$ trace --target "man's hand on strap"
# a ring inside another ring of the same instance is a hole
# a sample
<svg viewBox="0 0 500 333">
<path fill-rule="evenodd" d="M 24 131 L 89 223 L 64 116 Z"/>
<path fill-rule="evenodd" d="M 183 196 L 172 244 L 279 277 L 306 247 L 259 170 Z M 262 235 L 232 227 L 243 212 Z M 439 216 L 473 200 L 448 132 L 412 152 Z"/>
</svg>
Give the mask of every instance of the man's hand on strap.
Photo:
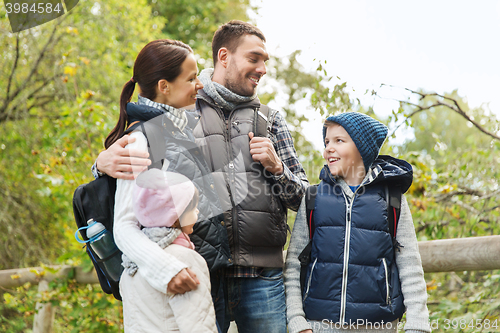
<svg viewBox="0 0 500 333">
<path fill-rule="evenodd" d="M 255 137 L 253 132 L 249 132 L 250 144 L 250 151 L 252 158 L 255 162 L 260 162 L 266 170 L 272 173 L 273 175 L 278 176 L 283 173 L 283 166 L 282 162 L 278 156 L 272 143 L 269 138 L 261 137 Z"/>
<path fill-rule="evenodd" d="M 97 165 L 97 169 L 101 172 L 118 179 L 132 180 L 141 172 L 147 169 L 147 166 L 151 164 L 151 160 L 148 159 L 149 153 L 139 150 L 125 148 L 129 143 L 133 143 L 136 139 L 127 135 L 118 140 L 106 150 L 100 153 L 96 161 Z"/>
</svg>

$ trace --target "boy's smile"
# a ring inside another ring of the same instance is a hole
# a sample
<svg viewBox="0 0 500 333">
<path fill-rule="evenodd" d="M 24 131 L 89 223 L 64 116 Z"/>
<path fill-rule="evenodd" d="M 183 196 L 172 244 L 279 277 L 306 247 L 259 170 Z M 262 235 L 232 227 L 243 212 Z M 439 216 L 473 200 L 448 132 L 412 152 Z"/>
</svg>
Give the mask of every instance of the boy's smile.
<svg viewBox="0 0 500 333">
<path fill-rule="evenodd" d="M 341 160 L 340 159 L 340 158 L 333 157 L 329 157 L 328 159 L 328 163 L 329 165 L 334 163 Z"/>
<path fill-rule="evenodd" d="M 344 128 L 337 124 L 329 125 L 326 131 L 325 142 L 325 149 L 323 155 L 326 161 L 330 171 L 333 176 L 338 176 L 344 178 L 348 185 L 355 186 L 360 184 L 366 175 L 364 164 L 361 156 L 354 142 Z"/>
</svg>

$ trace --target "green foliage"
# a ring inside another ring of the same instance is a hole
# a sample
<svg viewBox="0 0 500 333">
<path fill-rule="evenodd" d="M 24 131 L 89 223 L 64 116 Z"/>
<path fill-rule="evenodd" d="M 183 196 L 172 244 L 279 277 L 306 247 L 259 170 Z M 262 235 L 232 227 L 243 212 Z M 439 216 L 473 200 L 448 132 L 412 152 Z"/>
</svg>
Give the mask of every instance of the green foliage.
<svg viewBox="0 0 500 333">
<path fill-rule="evenodd" d="M 85 285 L 77 284 L 73 279 L 60 279 L 49 283 L 49 291 L 39 292 L 37 286 L 29 283 L 22 286 L 6 292 L 1 295 L 3 299 L 0 303 L 0 330 L 6 333 L 29 332 L 33 326 L 36 304 L 51 303 L 56 309 L 53 333 L 102 332 L 123 332 L 122 306 L 120 301 L 115 300 L 112 296 L 104 294 L 98 285 Z"/>
<path fill-rule="evenodd" d="M 136 0 L 131 2 L 113 1 L 86 1 L 80 2 L 69 14 L 46 24 L 15 34 L 8 33 L 9 25 L 3 6 L 0 10 L 0 24 L 2 52 L 0 78 L 0 122 L 28 117 L 57 117 L 59 107 L 66 102 L 73 100 L 88 89 L 98 92 L 95 98 L 109 103 L 117 101 L 122 86 L 129 78 L 135 57 L 146 42 L 156 38 L 163 25 L 163 18 L 151 18 L 145 0 Z"/>
<path fill-rule="evenodd" d="M 317 70 L 317 80 L 315 80 L 314 91 L 311 97 L 311 103 L 314 108 L 320 112 L 321 116 L 327 116 L 339 112 L 352 111 L 353 105 L 349 95 L 345 90 L 347 82 L 336 84 L 331 88 L 329 84 L 334 78 L 328 74 L 324 66 L 328 63 L 325 61 L 320 61 Z M 340 77 L 336 78 L 340 81 Z"/>
<path fill-rule="evenodd" d="M 411 125 L 415 135 L 415 140 L 395 148 L 415 166 L 415 181 L 410 191 L 412 203 L 415 208 L 414 217 L 417 224 L 417 232 L 423 231 L 422 239 L 455 238 L 498 234 L 497 228 L 500 212 L 497 204 L 499 195 L 498 170 L 499 142 L 471 127 L 463 117 L 447 108 L 438 107 L 419 114 L 411 119 Z M 480 108 L 470 110 L 454 91 L 450 96 L 462 104 L 467 113 L 493 132 L 497 131 L 499 121 Z M 402 109 L 399 115 L 408 114 L 409 110 Z M 429 103 L 426 98 L 422 103 Z"/>
<path fill-rule="evenodd" d="M 46 246 L 47 239 L 59 239 L 62 230 L 57 222 L 63 213 L 59 205 L 58 196 L 53 196 L 51 190 L 46 182 L 58 182 L 60 178 L 53 178 L 48 174 L 35 171 L 41 169 L 39 151 L 34 148 L 42 143 L 44 133 L 31 130 L 39 125 L 29 118 L 15 123 L 6 123 L 0 124 L 0 131 L 5 134 L 0 138 L 0 237 L 3 250 L 0 259 L 0 269 L 40 265 L 40 261 L 50 262 L 56 258 L 59 252 L 58 246 Z M 61 200 L 66 201 L 66 196 Z"/>
<path fill-rule="evenodd" d="M 137 0 L 132 2 L 110 1 L 81 1 L 68 15 L 38 27 L 15 34 L 9 33 L 9 24 L 4 8 L 0 7 L 0 44 L 2 48 L 0 60 L 0 128 L 4 134 L 0 139 L 0 191 L 0 243 L 4 245 L 5 253 L 0 260 L 0 269 L 38 265 L 42 262 L 51 263 L 71 248 L 73 223 L 71 203 L 71 196 L 76 185 L 83 183 L 83 173 L 89 181 L 88 167 L 102 144 L 102 136 L 110 130 L 115 117 L 103 110 L 111 111 L 116 114 L 116 104 L 122 85 L 128 79 L 133 61 L 139 49 L 159 32 L 163 23 L 162 18 L 151 18 L 145 0 Z M 92 117 L 86 117 L 84 121 L 78 121 L 87 110 L 83 110 L 82 100 L 97 99 Z M 104 109 L 100 103 L 111 104 Z M 55 245 L 46 240 L 58 240 Z M 88 128 L 96 134 L 90 135 Z"/>
<path fill-rule="evenodd" d="M 0 11 L 0 26 L 2 50 L 0 80 L 0 125 L 3 134 L 0 140 L 0 190 L 0 232 L 0 242 L 5 245 L 5 253 L 0 260 L 0 269 L 38 265 L 42 262 L 51 263 L 72 248 L 74 223 L 72 214 L 71 197 L 76 186 L 91 179 L 88 170 L 102 144 L 104 135 L 109 132 L 114 124 L 117 112 L 116 104 L 123 84 L 129 77 L 131 68 L 137 52 L 162 29 L 163 18 L 152 18 L 145 0 L 137 0 L 132 2 L 110 1 L 81 1 L 68 15 L 38 27 L 15 34 L 7 32 L 9 22 L 2 7 Z M 47 243 L 47 239 L 58 240 L 58 247 Z"/>
<path fill-rule="evenodd" d="M 442 239 L 494 235 L 499 235 L 500 209 L 499 173 L 498 167 L 500 152 L 500 142 L 478 130 L 461 115 L 446 106 L 433 107 L 427 110 L 418 111 L 443 100 L 439 97 L 426 95 L 416 106 L 403 103 L 401 108 L 389 120 L 395 123 L 405 122 L 408 128 L 414 131 L 415 139 L 400 146 L 389 147 L 414 166 L 414 181 L 407 195 L 410 205 L 418 238 L 422 240 Z M 481 322 L 500 323 L 500 314 L 498 297 L 499 287 L 499 271 L 480 272 L 426 273 L 431 320 L 439 320 L 439 328 L 433 332 L 446 332 L 450 330 L 464 332 L 478 332 L 482 329 L 478 324 L 476 329 L 468 326 L 472 320 Z M 444 96 L 454 99 L 466 114 L 483 126 L 486 131 L 497 134 L 500 124 L 497 118 L 482 108 L 470 109 L 462 98 L 455 92 Z M 499 331 L 487 329 L 482 325 L 483 332 Z M 445 329 L 445 323 L 451 324 L 451 328 Z M 453 324 L 448 321 L 459 325 L 453 329 Z M 414 113 L 410 119 L 406 117 Z"/>
<path fill-rule="evenodd" d="M 438 329 L 433 329 L 433 332 L 448 332 L 451 330 L 455 332 L 498 332 L 500 328 L 500 302 L 497 295 L 500 291 L 500 271 L 483 272 L 443 273 L 426 274 L 426 279 L 428 281 L 428 291 L 429 295 L 428 304 L 431 320 L 439 323 Z"/>
<path fill-rule="evenodd" d="M 192 0 L 171 0 L 167 1 L 149 0 L 155 17 L 162 17 L 166 19 L 166 23 L 163 28 L 163 31 L 168 38 L 177 39 L 189 44 L 203 60 L 207 60 L 209 65 L 212 66 L 211 58 L 212 60 L 211 43 L 213 35 L 219 26 L 233 19 L 248 21 L 247 11 L 250 7 L 249 0 L 208 0 L 204 1 Z"/>
</svg>

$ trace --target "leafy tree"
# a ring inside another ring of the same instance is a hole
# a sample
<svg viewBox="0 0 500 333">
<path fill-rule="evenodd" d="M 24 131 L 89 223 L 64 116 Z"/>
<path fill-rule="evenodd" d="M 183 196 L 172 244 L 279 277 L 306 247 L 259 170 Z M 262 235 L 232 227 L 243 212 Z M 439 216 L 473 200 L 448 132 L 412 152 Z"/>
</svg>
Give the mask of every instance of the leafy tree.
<svg viewBox="0 0 500 333">
<path fill-rule="evenodd" d="M 418 98 L 418 102 L 401 101 L 401 108 L 390 117 L 392 122 L 406 125 L 414 131 L 415 139 L 400 146 L 392 147 L 414 166 L 414 181 L 408 195 L 418 236 L 420 240 L 469 237 L 499 234 L 500 208 L 499 172 L 498 167 L 500 152 L 500 141 L 497 135 L 500 127 L 500 121 L 488 110 L 480 107 L 471 109 L 456 91 L 443 95 L 419 91 L 414 93 Z M 454 324 L 462 325 L 462 331 L 492 331 L 493 327 L 485 328 L 486 323 L 500 325 L 499 303 L 497 299 L 500 271 L 485 271 L 483 272 L 460 272 L 427 274 L 431 319 L 441 319 L 440 329 L 434 332 L 446 332 L 442 318 L 455 320 Z M 472 322 L 482 321 L 483 325 L 474 329 L 468 325 Z"/>
<path fill-rule="evenodd" d="M 162 26 L 163 18 L 153 18 L 145 0 L 136 0 L 126 3 L 113 1 L 81 1 L 69 14 L 41 26 L 15 34 L 9 33 L 9 25 L 4 8 L 0 7 L 0 91 L 0 165 L 0 243 L 3 250 L 0 262 L 0 269 L 31 266 L 38 266 L 42 263 L 90 264 L 81 248 L 73 239 L 74 225 L 71 197 L 76 186 L 90 180 L 89 168 L 102 144 L 104 137 L 113 124 L 117 110 L 116 104 L 122 85 L 130 76 L 130 69 L 137 53 L 147 41 L 157 38 Z M 49 292 L 39 296 L 34 286 L 1 291 L 0 329 L 3 333 L 24 331 L 31 327 L 35 301 L 50 301 L 59 306 L 55 327 L 55 332 L 82 331 L 111 331 L 120 329 L 120 305 L 109 297 L 95 291 L 94 287 L 77 286 L 70 279 Z M 115 313 L 110 319 L 102 320 L 107 313 Z"/>
<path fill-rule="evenodd" d="M 115 102 L 121 87 L 130 74 L 130 69 L 137 53 L 145 43 L 155 38 L 165 22 L 162 18 L 151 18 L 145 0 L 138 0 L 130 2 L 110 1 L 80 1 L 75 8 L 66 15 L 56 20 L 20 33 L 13 34 L 8 32 L 10 28 L 4 9 L 2 8 L 0 24 L 2 52 L 0 79 L 0 122 L 28 117 L 57 116 L 58 112 L 57 106 L 61 103 L 74 100 L 80 93 L 90 89 L 96 92 L 96 99 L 106 102 Z"/>
<path fill-rule="evenodd" d="M 204 1 L 190 0 L 173 0 L 167 1 L 149 0 L 153 10 L 153 15 L 165 18 L 166 22 L 162 30 L 168 38 L 178 39 L 190 45 L 202 59 L 208 61 L 207 65 L 211 66 L 212 62 L 211 43 L 213 35 L 219 26 L 233 19 L 248 21 L 247 11 L 256 8 L 250 8 L 250 0 L 208 0 Z"/>
<path fill-rule="evenodd" d="M 0 261 L 0 269 L 37 265 L 42 261 L 52 261 L 68 248 L 65 240 L 58 246 L 47 244 L 46 239 L 57 239 L 66 233 L 72 224 L 71 195 L 75 185 L 89 178 L 75 177 L 79 170 L 88 170 L 89 162 L 85 160 L 93 157 L 101 144 L 103 134 L 110 130 L 115 118 L 109 113 L 94 114 L 93 119 L 70 136 L 65 136 L 83 112 L 79 96 L 84 100 L 96 100 L 93 111 L 98 111 L 101 103 L 116 104 L 121 86 L 128 78 L 128 69 L 139 49 L 162 28 L 162 18 L 152 18 L 145 0 L 137 0 L 125 3 L 118 1 L 82 1 L 68 14 L 44 25 L 14 34 L 8 32 L 9 24 L 3 6 L 0 12 L 1 51 L 0 94 L 0 124 L 3 135 L 0 139 L 0 174 L 1 184 L 0 221 L 1 241 L 7 251 Z M 92 142 L 92 135 L 84 129 L 89 127 L 99 133 L 99 141 Z M 72 151 L 78 151 L 86 155 L 74 157 Z M 109 106 L 108 111 L 116 112 L 116 107 Z M 79 146 L 80 137 L 86 142 Z M 65 122 L 66 126 L 62 128 L 58 125 Z M 89 149 L 82 151 L 83 146 Z"/>
<path fill-rule="evenodd" d="M 406 143 L 400 147 L 402 153 L 410 156 L 417 166 L 417 175 L 424 178 L 418 178 L 413 190 L 415 194 L 421 195 L 422 201 L 417 206 L 424 208 L 432 201 L 443 214 L 436 222 L 435 216 L 429 216 L 427 221 L 422 221 L 422 231 L 425 225 L 429 238 L 449 238 L 493 234 L 493 227 L 498 221 L 498 208 L 494 202 L 499 195 L 498 186 L 497 153 L 500 146 L 500 141 L 494 137 L 498 131 L 499 123 L 496 117 L 481 108 L 470 109 L 456 92 L 443 96 L 432 94 L 419 93 L 423 96 L 418 106 L 403 107 L 395 117 L 411 117 L 408 121 L 415 134 L 415 140 Z M 450 223 L 463 226 L 460 228 L 449 228 Z M 460 108 L 460 113 L 452 109 L 453 104 Z M 468 119 L 475 121 L 481 129 L 468 121 Z M 443 105 L 443 98 L 452 102 Z M 426 228 L 433 225 L 431 229 Z"/>
</svg>

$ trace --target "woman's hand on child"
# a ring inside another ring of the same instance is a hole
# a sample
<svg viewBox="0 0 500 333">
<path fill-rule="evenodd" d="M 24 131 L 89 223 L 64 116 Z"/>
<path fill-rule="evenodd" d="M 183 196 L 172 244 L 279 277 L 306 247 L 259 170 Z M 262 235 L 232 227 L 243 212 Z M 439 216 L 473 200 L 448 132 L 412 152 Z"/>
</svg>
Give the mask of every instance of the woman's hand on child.
<svg viewBox="0 0 500 333">
<path fill-rule="evenodd" d="M 189 268 L 185 268 L 180 271 L 168 284 L 167 289 L 167 293 L 176 294 L 183 294 L 188 291 L 195 290 L 200 283 L 195 273 Z"/>
<path fill-rule="evenodd" d="M 146 152 L 139 150 L 124 148 L 130 143 L 134 142 L 136 139 L 127 135 L 118 140 L 106 150 L 100 153 L 96 161 L 98 170 L 114 178 L 129 180 L 133 180 L 140 172 L 144 171 L 151 162 L 148 158 L 149 154 Z"/>
</svg>

